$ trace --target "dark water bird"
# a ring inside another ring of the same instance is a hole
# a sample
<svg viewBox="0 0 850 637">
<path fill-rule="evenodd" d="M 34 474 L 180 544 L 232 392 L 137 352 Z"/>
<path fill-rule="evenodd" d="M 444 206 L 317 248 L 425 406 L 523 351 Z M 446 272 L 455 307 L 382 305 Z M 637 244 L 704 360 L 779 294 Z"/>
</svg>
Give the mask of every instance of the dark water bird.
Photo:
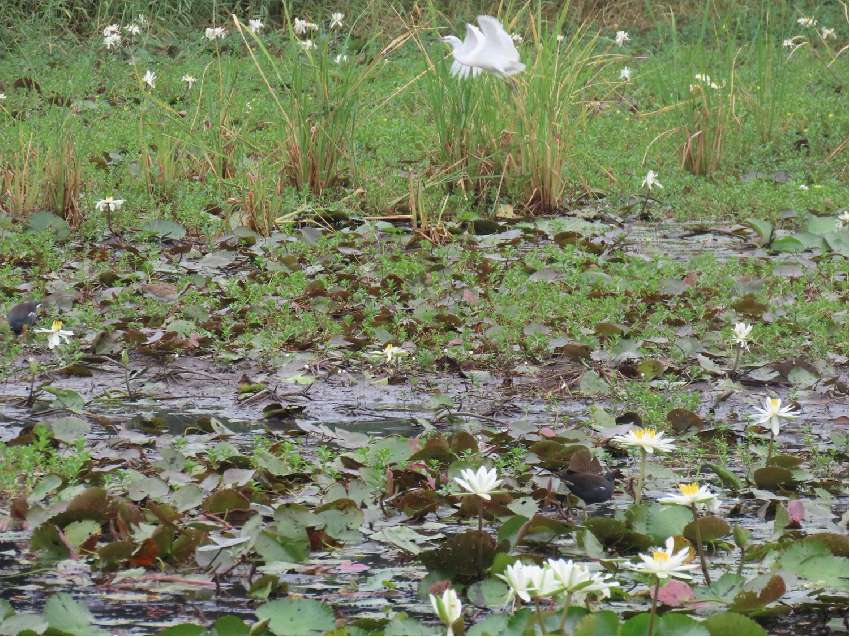
<svg viewBox="0 0 850 637">
<path fill-rule="evenodd" d="M 7 320 L 12 331 L 15 335 L 20 335 L 37 321 L 39 312 L 42 306 L 40 302 L 34 301 L 30 301 L 14 305 L 7 314 Z"/>
<path fill-rule="evenodd" d="M 571 471 L 567 470 L 560 473 L 559 476 L 572 493 L 588 504 L 604 503 L 611 499 L 614 489 L 614 477 L 613 473 L 604 474 Z"/>
</svg>

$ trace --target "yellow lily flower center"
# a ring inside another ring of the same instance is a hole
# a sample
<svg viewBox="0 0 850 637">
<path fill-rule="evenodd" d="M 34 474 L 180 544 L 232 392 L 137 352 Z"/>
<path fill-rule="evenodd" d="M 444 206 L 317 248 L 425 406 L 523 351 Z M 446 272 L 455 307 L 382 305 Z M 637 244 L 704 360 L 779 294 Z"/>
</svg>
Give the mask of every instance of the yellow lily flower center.
<svg viewBox="0 0 850 637">
<path fill-rule="evenodd" d="M 647 428 L 647 429 L 640 428 L 634 431 L 634 437 L 641 440 L 649 438 L 656 438 L 656 430 Z"/>
<path fill-rule="evenodd" d="M 681 494 L 685 496 L 691 497 L 696 495 L 699 491 L 699 483 L 692 483 L 690 484 L 683 484 L 679 485 L 679 489 Z"/>
<path fill-rule="evenodd" d="M 778 411 L 779 408 L 781 404 L 781 399 L 779 398 L 771 398 L 769 399 L 771 410 L 774 411 Z"/>
<path fill-rule="evenodd" d="M 51 328 L 53 332 L 59 332 L 61 329 L 62 331 L 63 323 L 61 320 L 54 320 L 52 323 L 52 328 Z"/>
<path fill-rule="evenodd" d="M 665 551 L 653 551 L 652 555 L 653 559 L 657 562 L 665 562 L 670 559 L 670 555 Z"/>
</svg>

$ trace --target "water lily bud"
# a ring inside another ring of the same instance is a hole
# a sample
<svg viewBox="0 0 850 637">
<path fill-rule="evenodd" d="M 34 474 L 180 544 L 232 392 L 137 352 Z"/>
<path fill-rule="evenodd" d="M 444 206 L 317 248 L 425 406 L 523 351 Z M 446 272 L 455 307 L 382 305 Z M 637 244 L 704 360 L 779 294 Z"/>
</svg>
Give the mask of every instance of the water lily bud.
<svg viewBox="0 0 850 637">
<path fill-rule="evenodd" d="M 738 548 L 744 549 L 749 545 L 751 536 L 750 532 L 741 526 L 736 524 L 733 529 L 733 535 L 735 543 Z"/>
</svg>

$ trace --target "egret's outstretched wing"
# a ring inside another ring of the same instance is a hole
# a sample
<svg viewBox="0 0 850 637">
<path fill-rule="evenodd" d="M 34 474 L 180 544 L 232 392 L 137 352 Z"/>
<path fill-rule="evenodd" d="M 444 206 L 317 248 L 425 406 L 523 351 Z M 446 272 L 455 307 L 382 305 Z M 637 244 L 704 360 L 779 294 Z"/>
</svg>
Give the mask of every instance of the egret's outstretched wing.
<svg viewBox="0 0 850 637">
<path fill-rule="evenodd" d="M 519 54 L 512 39 L 507 33 L 499 20 L 494 17 L 485 15 L 481 15 L 476 18 L 484 37 L 485 45 L 489 51 L 496 53 L 507 62 L 519 62 Z"/>
<path fill-rule="evenodd" d="M 470 74 L 474 77 L 480 74 L 481 69 L 474 66 L 475 56 L 475 52 L 483 43 L 484 38 L 479 29 L 472 25 L 466 24 L 466 36 L 461 46 L 454 48 L 453 52 L 454 60 L 451 66 L 451 74 L 456 77 L 467 78 Z"/>
</svg>

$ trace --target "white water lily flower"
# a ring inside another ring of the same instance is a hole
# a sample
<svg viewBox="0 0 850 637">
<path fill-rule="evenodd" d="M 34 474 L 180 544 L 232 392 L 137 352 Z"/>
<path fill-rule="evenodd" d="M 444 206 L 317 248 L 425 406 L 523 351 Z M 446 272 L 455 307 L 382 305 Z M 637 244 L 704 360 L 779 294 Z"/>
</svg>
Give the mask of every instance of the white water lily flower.
<svg viewBox="0 0 850 637">
<path fill-rule="evenodd" d="M 639 554 L 641 564 L 632 564 L 628 567 L 634 570 L 656 576 L 659 579 L 666 579 L 672 577 L 684 579 L 690 579 L 689 571 L 696 569 L 699 565 L 686 563 L 690 551 L 687 547 L 674 554 L 674 537 L 668 537 L 664 548 L 654 548 L 649 554 Z"/>
<path fill-rule="evenodd" d="M 198 79 L 189 74 L 185 74 L 181 77 L 181 81 L 185 82 L 187 85 L 189 89 L 191 89 L 193 85 L 197 80 Z"/>
<path fill-rule="evenodd" d="M 610 575 L 590 571 L 587 565 L 561 559 L 555 560 L 549 559 L 546 568 L 552 573 L 554 581 L 558 588 L 558 592 L 571 595 L 575 602 L 582 603 L 588 593 L 599 593 L 604 598 L 610 597 L 610 586 L 618 586 L 618 582 L 610 581 Z"/>
<path fill-rule="evenodd" d="M 119 34 L 121 28 L 119 24 L 112 24 L 107 26 L 103 29 L 102 34 L 105 38 L 111 35 Z"/>
<path fill-rule="evenodd" d="M 306 34 L 308 30 L 318 30 L 318 25 L 299 18 L 294 19 L 293 29 L 296 35 L 302 35 Z"/>
<path fill-rule="evenodd" d="M 716 495 L 709 490 L 707 486 L 702 486 L 696 483 L 684 484 L 678 485 L 678 493 L 673 494 L 659 499 L 659 502 L 665 504 L 674 504 L 689 507 L 699 505 L 705 505 L 706 508 L 712 511 L 716 511 L 719 507 L 719 500 Z"/>
<path fill-rule="evenodd" d="M 504 573 L 495 576 L 507 584 L 509 588 L 507 601 L 513 601 L 515 604 L 517 597 L 525 602 L 530 602 L 535 589 L 534 590 L 533 579 L 538 581 L 542 578 L 541 567 L 534 565 L 527 565 L 518 560 L 513 564 L 507 566 Z"/>
<path fill-rule="evenodd" d="M 204 34 L 206 39 L 210 40 L 223 39 L 227 36 L 227 30 L 223 27 L 209 27 L 205 29 Z"/>
<path fill-rule="evenodd" d="M 462 604 L 455 590 L 451 588 L 447 588 L 439 598 L 433 594 L 429 594 L 429 598 L 434 611 L 442 622 L 446 625 L 448 629 L 447 636 L 451 637 L 453 634 L 453 625 L 462 616 Z"/>
<path fill-rule="evenodd" d="M 745 350 L 749 350 L 749 336 L 754 326 L 741 322 L 735 324 L 733 331 L 733 336 L 732 338 L 736 345 Z"/>
<path fill-rule="evenodd" d="M 820 33 L 822 40 L 834 39 L 836 38 L 836 34 L 833 28 L 822 27 Z"/>
<path fill-rule="evenodd" d="M 393 364 L 401 358 L 409 355 L 408 351 L 402 348 L 395 346 L 390 343 L 388 343 L 383 350 L 383 354 L 386 359 L 386 364 Z"/>
<path fill-rule="evenodd" d="M 652 454 L 656 451 L 667 453 L 673 451 L 674 447 L 673 443 L 674 439 L 664 437 L 663 432 L 658 432 L 654 429 L 650 428 L 639 428 L 630 430 L 626 435 L 615 436 L 612 441 L 620 446 L 629 447 L 638 447 L 648 454 Z"/>
<path fill-rule="evenodd" d="M 248 27 L 250 32 L 256 34 L 260 32 L 264 28 L 264 24 L 261 20 L 257 19 L 249 19 Z"/>
<path fill-rule="evenodd" d="M 657 180 L 658 174 L 654 170 L 649 170 L 646 175 L 641 185 L 651 191 L 655 187 L 663 189 L 663 185 Z"/>
<path fill-rule="evenodd" d="M 103 37 L 103 43 L 106 49 L 112 49 L 120 46 L 123 37 L 119 34 L 111 34 Z"/>
<path fill-rule="evenodd" d="M 466 469 L 461 470 L 461 476 L 453 479 L 464 490 L 464 494 L 475 495 L 484 500 L 491 501 L 491 493 L 501 484 L 502 480 L 498 478 L 498 474 L 495 468 L 488 470 L 485 466 L 481 466 L 477 471 Z"/>
<path fill-rule="evenodd" d="M 110 212 L 119 210 L 126 200 L 121 199 L 115 199 L 111 196 L 109 196 L 104 199 L 98 200 L 95 204 L 95 209 L 99 211 L 105 211 Z"/>
<path fill-rule="evenodd" d="M 339 27 L 342 27 L 343 24 L 344 14 L 340 12 L 335 12 L 331 14 L 331 19 L 329 24 L 329 28 L 332 29 Z"/>
<path fill-rule="evenodd" d="M 630 37 L 627 31 L 617 31 L 614 39 L 617 46 L 622 47 L 626 42 L 630 41 Z"/>
<path fill-rule="evenodd" d="M 629 82 L 631 79 L 632 72 L 629 66 L 624 66 L 620 71 L 619 75 L 619 79 L 623 81 Z"/>
<path fill-rule="evenodd" d="M 150 70 L 146 70 L 146 71 L 143 77 L 143 82 L 151 88 L 155 88 L 155 84 L 157 77 L 155 73 Z"/>
<path fill-rule="evenodd" d="M 817 25 L 817 20 L 810 16 L 806 17 L 801 17 L 797 19 L 797 23 L 801 26 L 806 27 L 813 27 Z"/>
<path fill-rule="evenodd" d="M 141 27 L 134 23 L 132 23 L 125 26 L 124 25 L 124 29 L 128 34 L 133 36 L 138 35 L 141 31 Z"/>
<path fill-rule="evenodd" d="M 62 330 L 63 322 L 60 320 L 54 320 L 50 329 L 41 328 L 34 330 L 37 333 L 48 333 L 48 346 L 51 350 L 61 344 L 70 342 L 70 337 L 73 336 L 73 332 L 69 330 Z"/>
<path fill-rule="evenodd" d="M 755 407 L 754 419 L 757 424 L 769 427 L 774 436 L 778 436 L 781 422 L 784 419 L 794 419 L 800 416 L 800 411 L 794 411 L 792 407 L 788 406 L 783 407 L 781 398 L 777 398 L 765 397 L 763 408 Z"/>
</svg>

